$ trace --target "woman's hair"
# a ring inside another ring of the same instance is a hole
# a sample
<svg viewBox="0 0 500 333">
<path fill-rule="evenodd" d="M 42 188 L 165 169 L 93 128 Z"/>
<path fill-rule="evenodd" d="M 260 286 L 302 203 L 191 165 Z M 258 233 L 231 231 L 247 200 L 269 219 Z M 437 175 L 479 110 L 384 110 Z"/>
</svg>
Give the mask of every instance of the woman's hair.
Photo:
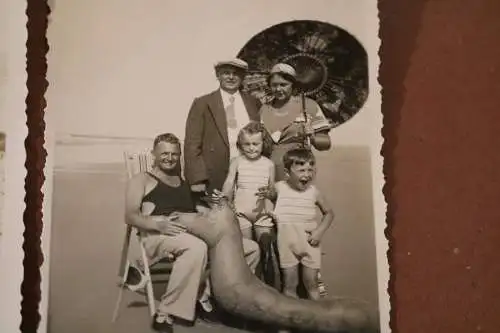
<svg viewBox="0 0 500 333">
<path fill-rule="evenodd" d="M 154 148 L 161 142 L 169 143 L 173 144 L 177 144 L 179 146 L 179 150 L 181 147 L 180 140 L 174 134 L 170 133 L 164 133 L 159 135 L 154 139 L 153 148 Z"/>
<path fill-rule="evenodd" d="M 295 76 L 282 72 L 278 72 L 274 73 L 271 73 L 267 78 L 267 84 L 270 88 L 270 82 L 273 76 L 279 76 L 288 81 L 292 83 L 292 88 L 295 90 L 297 87 L 298 82 Z"/>
<path fill-rule="evenodd" d="M 270 157 L 272 151 L 273 143 L 272 139 L 268 132 L 265 128 L 263 124 L 255 121 L 251 121 L 239 131 L 236 144 L 237 148 L 241 150 L 242 146 L 241 148 L 244 133 L 245 134 L 250 135 L 261 133 L 262 135 L 263 144 L 262 151 L 262 155 L 268 158 Z"/>
<path fill-rule="evenodd" d="M 315 158 L 311 150 L 303 148 L 299 148 L 297 149 L 293 149 L 286 152 L 283 158 L 283 162 L 285 170 L 289 171 L 293 165 L 302 165 L 310 161 L 313 166 L 315 162 Z"/>
</svg>

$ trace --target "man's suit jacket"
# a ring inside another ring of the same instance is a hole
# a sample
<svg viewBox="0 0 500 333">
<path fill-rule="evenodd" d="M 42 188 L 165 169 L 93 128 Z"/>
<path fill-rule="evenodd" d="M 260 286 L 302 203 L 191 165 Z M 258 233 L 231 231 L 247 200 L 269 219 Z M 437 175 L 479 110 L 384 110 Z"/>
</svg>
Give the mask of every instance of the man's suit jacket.
<svg viewBox="0 0 500 333">
<path fill-rule="evenodd" d="M 221 189 L 228 172 L 230 155 L 229 148 L 227 120 L 222 98 L 219 89 L 206 95 L 194 99 L 187 119 L 185 131 L 184 154 L 184 176 L 190 184 L 194 184 L 206 181 L 208 190 Z M 247 94 L 240 92 L 243 101 L 251 121 L 260 121 L 260 117 L 259 113 L 261 104 L 259 100 Z"/>
</svg>

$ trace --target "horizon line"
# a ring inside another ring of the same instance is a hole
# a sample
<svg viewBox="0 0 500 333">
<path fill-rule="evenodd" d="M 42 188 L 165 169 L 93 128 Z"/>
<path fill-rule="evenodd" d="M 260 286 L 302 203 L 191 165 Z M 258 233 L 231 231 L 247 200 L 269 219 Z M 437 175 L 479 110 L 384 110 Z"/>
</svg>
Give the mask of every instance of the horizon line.
<svg viewBox="0 0 500 333">
<path fill-rule="evenodd" d="M 54 142 L 56 146 L 84 145 L 95 144 L 121 144 L 148 143 L 148 147 L 154 141 L 154 137 L 134 136 L 105 135 L 101 134 L 93 134 L 71 133 L 66 133 L 56 132 Z M 178 137 L 180 142 L 184 142 L 184 138 Z"/>
</svg>

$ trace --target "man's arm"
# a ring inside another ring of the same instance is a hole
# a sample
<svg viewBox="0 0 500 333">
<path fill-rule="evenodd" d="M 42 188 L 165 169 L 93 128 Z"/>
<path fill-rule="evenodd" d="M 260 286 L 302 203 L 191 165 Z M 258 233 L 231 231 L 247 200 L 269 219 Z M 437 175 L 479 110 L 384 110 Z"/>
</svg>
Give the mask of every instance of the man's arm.
<svg viewBox="0 0 500 333">
<path fill-rule="evenodd" d="M 222 188 L 222 192 L 225 197 L 228 198 L 233 198 L 233 194 L 236 177 L 237 174 L 238 158 L 233 158 L 230 163 L 228 174 Z"/>
<path fill-rule="evenodd" d="M 328 120 L 327 120 L 322 111 L 320 106 L 314 100 L 310 100 L 311 105 L 308 113 L 311 118 L 311 125 L 315 131 L 314 135 L 311 138 L 311 143 L 317 150 L 322 151 L 327 150 L 331 148 L 331 140 L 329 134 L 330 129 Z"/>
<path fill-rule="evenodd" d="M 270 160 L 268 187 L 271 188 L 274 193 L 272 193 L 272 200 L 271 198 L 267 198 L 265 199 L 265 203 L 266 211 L 268 212 L 272 212 L 274 207 L 273 201 L 275 201 L 276 197 L 276 191 L 274 190 L 275 178 L 275 167 L 274 163 Z"/>
<path fill-rule="evenodd" d="M 195 186 L 208 180 L 208 176 L 204 160 L 203 161 L 202 150 L 204 125 L 203 106 L 197 97 L 191 105 L 186 122 L 184 148 L 184 157 L 185 177 L 192 186 Z"/>
<path fill-rule="evenodd" d="M 259 188 L 257 194 L 256 194 L 259 198 L 266 199 L 271 200 L 269 201 L 275 202 L 277 198 L 278 195 L 278 191 L 277 184 L 273 182 L 269 181 L 269 185 Z M 274 179 L 274 168 L 272 172 L 272 173 Z"/>
</svg>

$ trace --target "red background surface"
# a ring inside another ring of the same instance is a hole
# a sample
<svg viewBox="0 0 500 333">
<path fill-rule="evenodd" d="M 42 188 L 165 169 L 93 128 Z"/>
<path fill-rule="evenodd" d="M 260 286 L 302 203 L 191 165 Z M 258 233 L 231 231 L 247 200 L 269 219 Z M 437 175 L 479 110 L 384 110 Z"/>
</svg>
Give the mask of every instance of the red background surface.
<svg viewBox="0 0 500 333">
<path fill-rule="evenodd" d="M 387 180 L 385 191 L 389 205 L 388 217 L 390 242 L 392 325 L 393 332 L 409 333 L 450 332 L 456 333 L 487 332 L 500 332 L 500 267 L 497 251 L 500 247 L 500 146 L 496 134 L 500 127 L 500 0 L 441 0 L 427 1 L 380 0 L 382 49 L 382 63 L 380 80 L 383 86 L 384 135 L 386 139 L 383 150 Z M 22 289 L 23 332 L 36 332 L 39 321 L 38 310 L 41 255 L 39 241 L 42 224 L 40 187 L 43 181 L 42 122 L 45 63 L 43 58 L 46 50 L 44 36 L 47 10 L 41 1 L 30 0 L 28 12 L 30 16 L 28 46 L 28 123 L 31 132 L 26 143 L 28 159 L 26 228 L 25 278 Z"/>
<path fill-rule="evenodd" d="M 384 150 L 387 178 L 386 193 L 389 204 L 391 281 L 392 325 L 395 332 L 500 332 L 500 266 L 498 256 L 500 245 L 500 147 L 496 132 L 500 134 L 500 0 L 478 0 L 392 1 L 380 1 L 382 23 L 381 34 L 383 40 L 381 76 L 386 143 Z"/>
</svg>

